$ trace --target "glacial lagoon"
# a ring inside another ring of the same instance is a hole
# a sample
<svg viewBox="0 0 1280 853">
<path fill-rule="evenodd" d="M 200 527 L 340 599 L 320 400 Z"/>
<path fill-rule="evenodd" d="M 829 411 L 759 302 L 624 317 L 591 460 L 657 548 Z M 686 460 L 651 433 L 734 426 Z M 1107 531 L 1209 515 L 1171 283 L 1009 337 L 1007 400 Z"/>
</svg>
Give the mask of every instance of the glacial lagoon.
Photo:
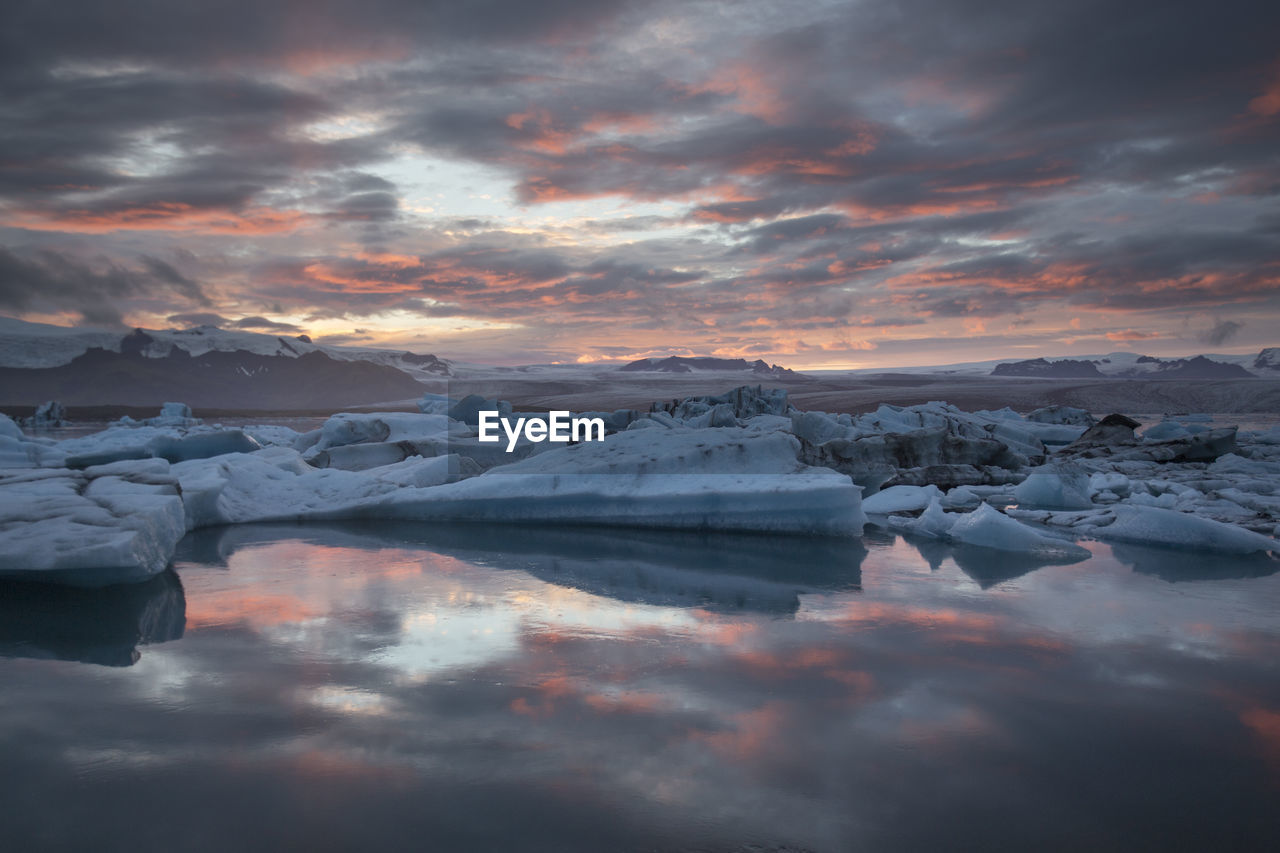
<svg viewBox="0 0 1280 853">
<path fill-rule="evenodd" d="M 859 541 L 516 527 L 372 524 L 248 525 L 195 531 L 180 544 L 172 569 L 144 583 L 90 590 L 5 583 L 0 591 L 0 748 L 0 835 L 7 850 L 304 850 L 801 851 L 957 849 L 1277 849 L 1280 845 L 1280 578 L 1278 561 L 1085 542 L 1093 557 L 1065 566 L 905 539 L 874 527 Z"/>
</svg>

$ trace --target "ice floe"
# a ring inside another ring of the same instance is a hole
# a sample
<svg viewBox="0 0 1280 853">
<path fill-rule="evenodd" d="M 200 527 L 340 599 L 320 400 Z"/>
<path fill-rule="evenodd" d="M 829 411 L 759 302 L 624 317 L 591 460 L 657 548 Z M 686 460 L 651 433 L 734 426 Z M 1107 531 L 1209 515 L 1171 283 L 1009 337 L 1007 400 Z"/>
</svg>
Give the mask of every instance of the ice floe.
<svg viewBox="0 0 1280 853">
<path fill-rule="evenodd" d="M 1083 410 L 1057 405 L 1023 415 L 1008 409 L 968 413 L 942 401 L 906 407 L 885 405 L 865 414 L 799 412 L 781 391 L 745 386 L 723 394 L 656 403 L 648 409 L 585 413 L 605 421 L 606 439 L 571 444 L 481 443 L 476 434 L 480 411 L 512 412 L 504 401 L 425 394 L 414 412 L 340 413 L 309 432 L 262 424 L 242 428 L 203 424 L 182 404 L 167 404 L 157 418 L 119 422 L 98 433 L 61 440 L 30 434 L 0 415 L 0 574 L 90 584 L 142 577 L 164 570 L 176 541 L 189 529 L 245 522 L 358 519 L 608 526 L 856 537 L 870 512 L 892 529 L 963 552 L 971 571 L 995 549 L 1010 555 L 1009 573 L 1043 561 L 1075 560 L 1088 552 L 1067 540 L 1083 538 L 1210 551 L 1274 551 L 1280 523 L 1280 439 L 1277 430 L 1239 432 L 1183 415 L 1135 435 L 1139 422 L 1118 414 L 1098 420 Z"/>
</svg>

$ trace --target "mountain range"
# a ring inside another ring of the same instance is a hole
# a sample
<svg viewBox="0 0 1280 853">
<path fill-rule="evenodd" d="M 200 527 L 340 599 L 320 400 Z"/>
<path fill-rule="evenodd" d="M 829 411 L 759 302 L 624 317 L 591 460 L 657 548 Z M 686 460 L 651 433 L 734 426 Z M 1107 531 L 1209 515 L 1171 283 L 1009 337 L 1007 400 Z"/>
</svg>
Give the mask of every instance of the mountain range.
<svg viewBox="0 0 1280 853">
<path fill-rule="evenodd" d="M 674 356 L 645 358 L 619 365 L 548 365 L 507 368 L 459 363 L 432 355 L 404 351 L 316 344 L 304 335 L 289 337 L 200 326 L 184 329 L 130 331 L 52 326 L 0 317 L 0 406 L 29 407 L 46 400 L 57 400 L 68 406 L 154 406 L 177 400 L 197 408 L 252 410 L 325 410 L 416 399 L 426 390 L 440 391 L 445 382 L 461 383 L 528 376 L 590 379 L 594 382 L 633 382 L 665 375 L 705 376 L 718 382 L 802 379 L 805 375 L 779 365 L 739 358 Z M 822 371 L 824 375 L 881 373 L 1011 377 L 1081 380 L 1134 379 L 1229 380 L 1255 377 L 1280 378 L 1280 347 L 1270 347 L 1254 355 L 1200 355 L 1170 359 L 1123 352 L 1074 358 L 1006 360 L 925 367 Z"/>
</svg>

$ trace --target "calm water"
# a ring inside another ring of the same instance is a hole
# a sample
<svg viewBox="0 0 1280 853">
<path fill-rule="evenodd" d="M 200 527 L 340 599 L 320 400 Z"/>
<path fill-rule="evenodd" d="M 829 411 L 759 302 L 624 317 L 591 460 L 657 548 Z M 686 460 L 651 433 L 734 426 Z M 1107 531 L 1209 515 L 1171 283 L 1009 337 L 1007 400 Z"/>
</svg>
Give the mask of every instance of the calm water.
<svg viewBox="0 0 1280 853">
<path fill-rule="evenodd" d="M 1234 561 L 1098 544 L 1085 564 L 1045 567 L 870 535 L 864 546 L 751 538 L 462 528 L 246 526 L 191 535 L 171 572 L 141 586 L 85 592 L 10 585 L 0 587 L 0 842 L 5 850 L 607 850 L 1280 849 L 1280 576 L 1271 560 Z"/>
</svg>

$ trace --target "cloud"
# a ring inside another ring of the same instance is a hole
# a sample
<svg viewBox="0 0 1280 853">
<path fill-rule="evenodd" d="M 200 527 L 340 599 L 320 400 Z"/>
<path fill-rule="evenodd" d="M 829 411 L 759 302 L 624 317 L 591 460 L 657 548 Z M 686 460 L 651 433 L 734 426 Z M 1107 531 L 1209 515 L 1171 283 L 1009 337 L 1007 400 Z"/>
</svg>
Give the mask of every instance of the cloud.
<svg viewBox="0 0 1280 853">
<path fill-rule="evenodd" d="M 40 311 L 76 311 L 87 324 L 123 325 L 123 319 L 116 305 L 117 300 L 133 297 L 169 297 L 203 306 L 211 304 L 198 283 L 182 275 L 170 265 L 153 257 L 141 256 L 139 267 L 130 267 L 114 262 L 100 263 L 94 266 L 69 256 L 50 251 L 43 251 L 25 257 L 0 246 L 0 309 L 17 312 Z"/>
<path fill-rule="evenodd" d="M 671 334 L 696 350 L 844 346 L 851 327 L 888 352 L 909 326 L 928 326 L 933 347 L 950 346 L 988 318 L 1004 317 L 1047 345 L 1060 339 L 1069 318 L 1098 313 L 1100 328 L 1148 330 L 1173 344 L 1188 313 L 1248 312 L 1261 320 L 1243 331 L 1225 320 L 1207 332 L 1207 343 L 1251 344 L 1280 319 L 1280 239 L 1274 206 L 1280 168 L 1274 32 L 1280 12 L 1234 3 L 1031 4 L 980 0 L 891 0 L 789 7 L 750 1 L 729 14 L 715 4 L 563 0 L 541 4 L 335 0 L 300 17 L 292 7 L 235 0 L 215 10 L 141 3 L 44 5 L 18 0 L 0 28 L 0 74 L 9 133 L 0 138 L 0 234 L 26 282 L 53 276 L 47 292 L 6 281 L 0 308 L 20 314 L 57 309 L 108 320 L 203 313 L 239 318 L 238 305 L 272 306 L 272 315 L 399 319 L 408 338 L 418 317 L 505 323 L 508 333 L 476 332 L 471 343 L 526 355 L 531 345 L 574 357 L 625 341 L 634 353 Z"/>
<path fill-rule="evenodd" d="M 267 332 L 274 332 L 296 334 L 304 331 L 302 327 L 289 323 L 270 320 L 260 316 L 251 316 L 242 318 L 231 323 L 231 328 L 242 329 L 248 329 Z"/>
<path fill-rule="evenodd" d="M 1127 329 L 1122 331 L 1108 332 L 1104 336 L 1109 340 L 1115 342 L 1125 342 L 1149 340 L 1156 339 L 1162 337 L 1161 333 L 1151 332 L 1147 332 L 1131 329 Z"/>
<path fill-rule="evenodd" d="M 1214 326 L 1200 335 L 1200 339 L 1204 342 L 1214 346 L 1225 344 L 1238 335 L 1244 327 L 1244 323 L 1230 320 L 1221 320 L 1216 322 Z"/>
<path fill-rule="evenodd" d="M 209 312 L 192 312 L 168 315 L 167 322 L 177 327 L 192 327 L 205 325 L 226 328 L 231 326 L 233 322 L 220 314 Z"/>
</svg>

